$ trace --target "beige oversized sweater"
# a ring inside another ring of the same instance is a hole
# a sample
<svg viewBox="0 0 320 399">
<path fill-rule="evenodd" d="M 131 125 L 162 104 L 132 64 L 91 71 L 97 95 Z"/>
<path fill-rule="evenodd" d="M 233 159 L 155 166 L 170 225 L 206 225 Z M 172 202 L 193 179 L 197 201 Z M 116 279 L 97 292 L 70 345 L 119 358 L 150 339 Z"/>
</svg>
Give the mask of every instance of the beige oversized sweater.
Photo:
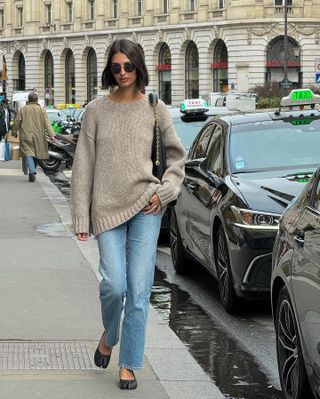
<svg viewBox="0 0 320 399">
<path fill-rule="evenodd" d="M 76 233 L 89 232 L 89 223 L 91 219 L 93 232 L 96 235 L 116 227 L 130 219 L 145 207 L 154 193 L 158 195 L 163 207 L 178 196 L 184 176 L 184 164 L 185 152 L 175 131 L 170 113 L 163 102 L 159 101 L 157 107 L 167 158 L 167 169 L 161 182 L 152 175 L 151 149 L 153 137 L 154 117 L 152 108 L 147 97 L 128 104 L 115 103 L 106 96 L 90 102 L 87 106 L 78 142 L 73 166 L 71 186 L 71 209 L 74 226 Z"/>
</svg>

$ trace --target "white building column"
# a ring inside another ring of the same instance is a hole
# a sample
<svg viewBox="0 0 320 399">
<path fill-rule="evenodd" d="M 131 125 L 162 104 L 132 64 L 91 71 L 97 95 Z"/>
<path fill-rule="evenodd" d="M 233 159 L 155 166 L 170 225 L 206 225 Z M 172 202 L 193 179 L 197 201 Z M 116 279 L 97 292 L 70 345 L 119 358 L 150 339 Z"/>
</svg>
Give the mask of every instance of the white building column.
<svg viewBox="0 0 320 399">
<path fill-rule="evenodd" d="M 213 83 L 212 82 L 211 57 L 209 57 L 209 51 L 211 40 L 211 35 L 210 31 L 206 30 L 207 31 L 200 31 L 196 33 L 194 39 L 198 49 L 199 61 L 199 97 L 202 98 L 202 96 L 206 95 L 212 91 L 212 87 Z"/>
<path fill-rule="evenodd" d="M 65 53 L 62 54 L 61 49 L 61 43 L 52 43 L 52 51 L 54 66 L 54 101 L 55 105 L 61 103 L 65 103 Z"/>
<path fill-rule="evenodd" d="M 167 35 L 167 43 L 170 49 L 171 53 L 171 60 L 172 68 L 171 73 L 172 89 L 172 105 L 179 106 L 185 98 L 185 69 L 184 51 L 181 50 L 181 46 L 183 42 L 183 34 L 175 32 L 169 32 Z"/>
</svg>

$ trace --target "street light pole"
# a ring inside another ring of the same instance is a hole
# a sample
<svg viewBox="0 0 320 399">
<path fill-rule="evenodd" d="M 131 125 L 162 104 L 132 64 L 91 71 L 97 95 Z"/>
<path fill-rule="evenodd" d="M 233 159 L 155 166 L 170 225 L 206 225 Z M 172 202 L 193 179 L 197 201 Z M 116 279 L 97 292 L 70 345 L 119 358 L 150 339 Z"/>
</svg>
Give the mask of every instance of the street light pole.
<svg viewBox="0 0 320 399">
<path fill-rule="evenodd" d="M 287 80 L 288 74 L 287 64 L 288 56 L 288 45 L 287 26 L 287 0 L 284 0 L 284 55 L 283 60 L 284 64 L 283 67 L 284 75 L 284 79 Z"/>
</svg>

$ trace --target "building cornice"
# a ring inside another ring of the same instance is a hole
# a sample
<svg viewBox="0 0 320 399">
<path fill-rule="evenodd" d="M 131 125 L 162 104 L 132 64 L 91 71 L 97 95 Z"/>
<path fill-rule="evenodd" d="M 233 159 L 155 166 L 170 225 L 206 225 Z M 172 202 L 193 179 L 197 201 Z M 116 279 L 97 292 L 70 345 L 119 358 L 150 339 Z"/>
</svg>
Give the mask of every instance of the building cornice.
<svg viewBox="0 0 320 399">
<path fill-rule="evenodd" d="M 196 23 L 169 25 L 161 25 L 146 27 L 106 29 L 90 32 L 86 31 L 54 33 L 35 35 L 13 36 L 0 39 L 0 43 L 20 42 L 46 40 L 60 40 L 65 38 L 74 39 L 86 37 L 88 38 L 93 37 L 97 38 L 101 36 L 107 36 L 112 39 L 113 36 L 126 35 L 132 35 L 136 36 L 139 34 L 150 33 L 159 34 L 159 32 L 179 32 L 183 31 L 188 32 L 194 29 L 212 29 L 220 31 L 224 28 L 233 29 L 242 28 L 251 35 L 258 36 L 263 36 L 272 33 L 273 28 L 276 34 L 281 34 L 283 26 L 283 19 L 268 21 L 264 19 L 252 21 L 252 24 L 246 20 L 227 22 L 229 21 L 223 21 Z M 289 29 L 294 33 L 309 36 L 319 33 L 319 23 L 315 20 L 301 21 L 300 19 L 296 21 L 294 20 L 289 21 Z"/>
</svg>

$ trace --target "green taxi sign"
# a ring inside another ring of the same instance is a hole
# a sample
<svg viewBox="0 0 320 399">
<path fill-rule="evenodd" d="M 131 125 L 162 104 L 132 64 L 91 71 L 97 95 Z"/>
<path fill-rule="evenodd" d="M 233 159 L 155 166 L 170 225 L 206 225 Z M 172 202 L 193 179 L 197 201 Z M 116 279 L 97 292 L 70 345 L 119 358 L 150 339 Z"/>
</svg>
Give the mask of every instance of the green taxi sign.
<svg viewBox="0 0 320 399">
<path fill-rule="evenodd" d="M 288 107 L 303 106 L 307 105 L 312 106 L 314 107 L 315 105 L 320 103 L 320 95 L 316 94 L 313 93 L 311 89 L 295 89 L 290 92 L 289 96 L 287 96 L 282 98 L 280 104 L 280 108 L 283 107 Z"/>
<path fill-rule="evenodd" d="M 292 101 L 308 100 L 312 100 L 312 99 L 314 96 L 312 90 L 308 89 L 304 89 L 302 90 L 292 90 L 290 94 L 290 97 Z"/>
<path fill-rule="evenodd" d="M 306 125 L 310 124 L 313 120 L 312 118 L 302 118 L 300 119 L 296 119 L 290 120 L 290 123 L 293 125 Z"/>
</svg>

